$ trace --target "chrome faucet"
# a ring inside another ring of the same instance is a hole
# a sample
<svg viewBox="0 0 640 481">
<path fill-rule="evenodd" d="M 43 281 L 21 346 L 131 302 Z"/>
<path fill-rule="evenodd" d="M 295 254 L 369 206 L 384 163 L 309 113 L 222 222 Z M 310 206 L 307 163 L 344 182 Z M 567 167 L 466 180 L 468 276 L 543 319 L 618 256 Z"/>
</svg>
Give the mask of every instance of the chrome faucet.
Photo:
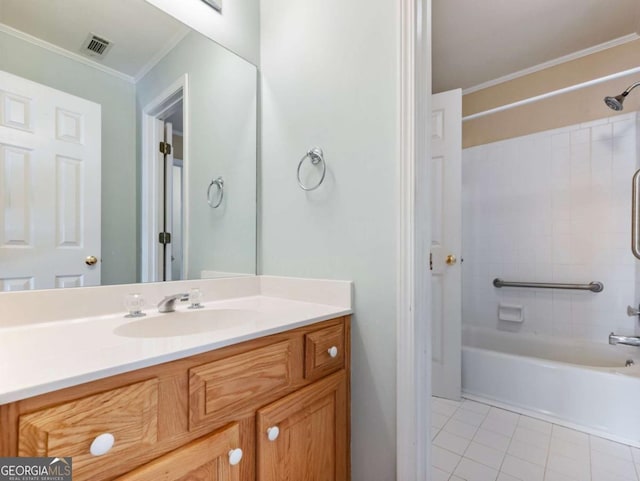
<svg viewBox="0 0 640 481">
<path fill-rule="evenodd" d="M 609 336 L 609 344 L 614 345 L 620 344 L 633 346 L 640 347 L 640 337 L 628 336 L 621 336 L 615 335 L 612 331 Z"/>
<path fill-rule="evenodd" d="M 180 293 L 173 295 L 167 296 L 162 300 L 158 304 L 158 311 L 161 313 L 167 313 L 175 311 L 175 301 L 179 300 L 182 302 L 189 300 L 189 293 Z"/>
</svg>

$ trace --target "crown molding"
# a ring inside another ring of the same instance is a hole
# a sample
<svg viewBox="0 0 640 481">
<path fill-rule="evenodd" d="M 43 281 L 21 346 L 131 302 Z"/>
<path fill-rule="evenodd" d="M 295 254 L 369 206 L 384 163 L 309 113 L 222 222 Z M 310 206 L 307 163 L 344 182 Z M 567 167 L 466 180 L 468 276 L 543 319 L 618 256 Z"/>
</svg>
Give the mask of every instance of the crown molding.
<svg viewBox="0 0 640 481">
<path fill-rule="evenodd" d="M 0 23 L 0 31 L 9 35 L 37 46 L 57 54 L 78 62 L 103 72 L 130 83 L 135 83 L 135 78 L 114 69 L 101 64 L 81 55 L 62 48 L 51 43 L 16 29 L 5 24 Z"/>
<path fill-rule="evenodd" d="M 528 68 L 464 89 L 462 93 L 466 95 L 491 87 L 528 75 L 590 55 L 640 39 L 638 34 L 634 33 L 622 37 L 587 48 Z"/>
</svg>

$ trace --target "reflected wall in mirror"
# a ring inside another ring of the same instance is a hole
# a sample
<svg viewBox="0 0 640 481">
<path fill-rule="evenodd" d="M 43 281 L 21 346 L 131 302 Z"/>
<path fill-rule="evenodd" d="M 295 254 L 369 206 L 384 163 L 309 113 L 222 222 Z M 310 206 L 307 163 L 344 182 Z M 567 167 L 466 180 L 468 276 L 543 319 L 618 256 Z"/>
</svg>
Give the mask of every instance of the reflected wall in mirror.
<svg viewBox="0 0 640 481">
<path fill-rule="evenodd" d="M 63 2 L 0 0 L 0 291 L 113 284 L 161 280 L 256 274 L 256 178 L 257 68 L 142 0 L 67 0 Z M 224 190 L 209 189 L 210 197 L 224 196 L 218 208 L 211 208 L 206 194 L 212 180 L 224 178 Z"/>
</svg>

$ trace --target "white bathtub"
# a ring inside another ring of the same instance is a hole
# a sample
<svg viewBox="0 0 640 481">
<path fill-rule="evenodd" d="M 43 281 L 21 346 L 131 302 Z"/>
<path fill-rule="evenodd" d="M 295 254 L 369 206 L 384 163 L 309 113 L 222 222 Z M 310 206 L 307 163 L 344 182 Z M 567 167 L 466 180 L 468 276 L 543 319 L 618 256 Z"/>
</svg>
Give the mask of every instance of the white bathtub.
<svg viewBox="0 0 640 481">
<path fill-rule="evenodd" d="M 465 326 L 463 330 L 462 377 L 463 392 L 468 396 L 496 402 L 520 412 L 539 415 L 550 420 L 640 447 L 640 348 L 573 341 L 561 341 L 536 335 L 518 334 Z M 633 359 L 636 364 L 631 367 L 625 367 L 626 359 Z"/>
</svg>

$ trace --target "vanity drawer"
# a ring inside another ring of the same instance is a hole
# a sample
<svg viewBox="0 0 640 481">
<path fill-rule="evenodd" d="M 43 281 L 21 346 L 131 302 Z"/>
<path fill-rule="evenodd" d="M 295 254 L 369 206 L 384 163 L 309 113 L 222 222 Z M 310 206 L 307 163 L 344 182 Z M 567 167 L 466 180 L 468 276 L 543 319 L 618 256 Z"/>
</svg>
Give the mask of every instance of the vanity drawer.
<svg viewBox="0 0 640 481">
<path fill-rule="evenodd" d="M 238 463 L 244 462 L 239 440 L 239 425 L 235 423 L 220 430 L 189 443 L 126 474 L 115 479 L 114 481 L 156 481 L 177 480 L 210 481 L 240 481 L 240 467 Z"/>
<path fill-rule="evenodd" d="M 309 333 L 305 335 L 305 379 L 317 379 L 344 367 L 345 363 L 345 344 L 344 323 L 328 327 Z"/>
<path fill-rule="evenodd" d="M 279 397 L 290 390 L 296 381 L 302 378 L 302 350 L 301 339 L 290 338 L 288 339 L 233 356 L 225 358 L 196 367 L 189 370 L 189 428 L 192 430 L 213 421 L 217 424 L 230 421 L 245 413 L 250 413 L 258 407 Z"/>
<path fill-rule="evenodd" d="M 18 452 L 19 456 L 42 456 L 73 457 L 73 481 L 89 479 L 102 479 L 112 466 L 128 465 L 132 467 L 136 465 L 134 458 L 143 454 L 157 442 L 158 400 L 158 382 L 156 378 L 104 392 L 20 416 L 19 423 Z M 92 455 L 90 451 L 92 444 L 97 437 L 107 433 L 112 435 L 114 439 L 113 446 L 103 455 Z"/>
</svg>

